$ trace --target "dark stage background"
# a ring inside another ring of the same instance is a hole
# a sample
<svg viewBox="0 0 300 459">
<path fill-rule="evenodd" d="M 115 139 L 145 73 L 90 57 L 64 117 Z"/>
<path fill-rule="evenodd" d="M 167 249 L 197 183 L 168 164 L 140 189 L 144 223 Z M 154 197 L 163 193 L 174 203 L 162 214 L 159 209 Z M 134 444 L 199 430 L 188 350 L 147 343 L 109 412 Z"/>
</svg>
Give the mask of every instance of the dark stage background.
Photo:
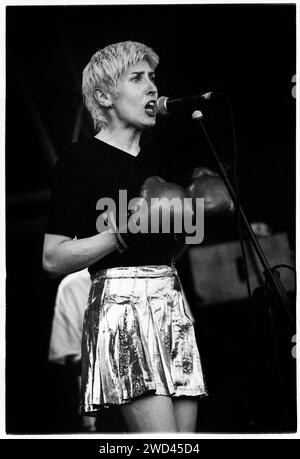
<svg viewBox="0 0 300 459">
<path fill-rule="evenodd" d="M 8 433 L 57 433 L 81 430 L 74 402 L 76 390 L 66 369 L 48 362 L 47 357 L 55 297 L 58 281 L 49 280 L 42 271 L 41 263 L 44 226 L 49 198 L 53 166 L 66 145 L 75 140 L 92 135 L 92 126 L 81 104 L 81 72 L 95 51 L 110 43 L 126 40 L 141 41 L 154 48 L 162 59 L 156 77 L 160 95 L 179 97 L 213 90 L 226 93 L 230 99 L 235 117 L 238 143 L 238 173 L 242 203 L 250 221 L 262 221 L 269 225 L 273 233 L 286 235 L 292 254 L 294 249 L 295 223 L 295 100 L 292 95 L 293 77 L 296 71 L 295 53 L 296 33 L 295 5 L 193 5 L 70 7 L 7 7 L 6 177 L 7 207 L 7 250 L 6 409 Z M 274 348 L 270 339 L 270 323 L 265 303 L 253 305 L 246 300 L 246 283 L 241 279 L 245 295 L 229 302 L 225 299 L 214 304 L 203 305 L 195 293 L 194 280 L 199 274 L 187 255 L 179 265 L 196 320 L 196 329 L 210 396 L 200 402 L 197 432 L 265 432 L 294 431 L 296 427 L 296 403 L 295 360 L 292 356 L 291 336 L 284 313 L 279 312 L 279 372 L 274 365 Z M 165 154 L 178 172 L 178 181 L 196 165 L 216 166 L 198 125 L 193 124 L 186 114 L 159 119 L 152 138 L 165 149 Z M 231 174 L 233 157 L 232 138 L 228 109 L 222 99 L 203 107 L 205 124 L 221 158 Z M 238 238 L 234 229 L 225 229 L 220 241 L 225 245 Z M 221 259 L 226 271 L 226 259 Z M 288 292 L 293 298 L 293 288 Z"/>
</svg>

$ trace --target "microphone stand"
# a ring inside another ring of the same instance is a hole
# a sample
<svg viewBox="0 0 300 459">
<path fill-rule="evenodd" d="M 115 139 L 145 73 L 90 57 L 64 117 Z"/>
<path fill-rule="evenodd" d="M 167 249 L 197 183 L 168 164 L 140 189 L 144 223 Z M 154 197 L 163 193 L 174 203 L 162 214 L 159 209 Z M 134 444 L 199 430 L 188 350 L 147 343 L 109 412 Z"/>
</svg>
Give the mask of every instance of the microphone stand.
<svg viewBox="0 0 300 459">
<path fill-rule="evenodd" d="M 266 302 L 267 304 L 271 330 L 271 343 L 275 352 L 272 356 L 273 366 L 275 370 L 277 378 L 277 383 L 280 389 L 279 393 L 284 393 L 283 379 L 280 369 L 277 317 L 276 310 L 282 308 L 286 313 L 290 327 L 291 334 L 295 334 L 295 319 L 290 301 L 279 277 L 270 266 L 266 257 L 239 202 L 238 196 L 235 191 L 228 177 L 227 172 L 219 158 L 202 121 L 203 115 L 199 110 L 193 112 L 192 118 L 199 123 L 208 142 L 219 168 L 220 174 L 236 207 L 237 211 L 244 226 L 248 234 L 249 240 L 263 267 L 263 273 L 265 280 L 265 287 L 255 289 L 254 294 L 255 298 L 259 303 Z M 289 429 L 288 408 L 283 400 L 281 400 L 281 407 L 285 425 L 287 430 Z M 250 295 L 250 300 L 254 299 Z"/>
<path fill-rule="evenodd" d="M 278 307 L 282 307 L 286 311 L 292 331 L 295 331 L 295 319 L 291 307 L 290 301 L 279 277 L 272 269 L 258 241 L 246 216 L 242 208 L 239 203 L 239 201 L 225 169 L 217 154 L 217 153 L 208 135 L 204 125 L 200 118 L 193 118 L 199 122 L 212 151 L 221 173 L 221 177 L 223 180 L 234 203 L 244 225 L 254 249 L 264 269 L 263 273 L 268 287 L 268 291 L 271 301 L 275 303 Z"/>
</svg>

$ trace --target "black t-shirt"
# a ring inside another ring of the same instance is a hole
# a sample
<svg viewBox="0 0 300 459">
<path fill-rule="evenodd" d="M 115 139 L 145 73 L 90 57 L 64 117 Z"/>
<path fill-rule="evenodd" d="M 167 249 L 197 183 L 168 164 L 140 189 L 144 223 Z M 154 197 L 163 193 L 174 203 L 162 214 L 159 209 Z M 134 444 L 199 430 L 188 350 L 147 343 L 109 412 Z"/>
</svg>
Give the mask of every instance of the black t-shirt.
<svg viewBox="0 0 300 459">
<path fill-rule="evenodd" d="M 96 209 L 96 204 L 100 198 L 108 197 L 113 199 L 118 207 L 119 199 L 119 190 L 127 190 L 127 203 L 131 199 L 139 196 L 140 189 L 145 179 L 150 176 L 159 176 L 168 181 L 172 179 L 168 163 L 160 155 L 159 150 L 152 150 L 148 145 L 142 145 L 140 153 L 136 157 L 92 137 L 88 142 L 72 144 L 58 161 L 55 169 L 50 208 L 46 229 L 47 233 L 63 235 L 73 238 L 87 238 L 98 233 L 96 222 L 102 211 Z M 170 265 L 174 248 L 174 238 L 168 234 L 158 235 L 154 234 L 144 238 L 143 243 L 123 253 L 115 251 L 88 268 L 91 274 L 101 269 L 122 266 L 161 265 Z"/>
</svg>

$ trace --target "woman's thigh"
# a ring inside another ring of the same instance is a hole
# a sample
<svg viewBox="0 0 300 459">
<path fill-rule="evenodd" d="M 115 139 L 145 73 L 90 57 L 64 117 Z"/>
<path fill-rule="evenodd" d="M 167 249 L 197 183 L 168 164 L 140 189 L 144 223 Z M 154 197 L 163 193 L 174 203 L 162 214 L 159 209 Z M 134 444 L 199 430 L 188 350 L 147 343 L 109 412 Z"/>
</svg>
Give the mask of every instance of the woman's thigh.
<svg viewBox="0 0 300 459">
<path fill-rule="evenodd" d="M 198 401 L 195 397 L 181 397 L 177 399 L 173 397 L 173 404 L 175 417 L 179 432 L 195 432 L 197 423 Z"/>
<path fill-rule="evenodd" d="M 130 403 L 121 407 L 121 412 L 127 426 L 129 432 L 178 432 L 174 411 L 173 403 L 171 398 L 166 396 L 146 395 L 136 399 Z"/>
</svg>

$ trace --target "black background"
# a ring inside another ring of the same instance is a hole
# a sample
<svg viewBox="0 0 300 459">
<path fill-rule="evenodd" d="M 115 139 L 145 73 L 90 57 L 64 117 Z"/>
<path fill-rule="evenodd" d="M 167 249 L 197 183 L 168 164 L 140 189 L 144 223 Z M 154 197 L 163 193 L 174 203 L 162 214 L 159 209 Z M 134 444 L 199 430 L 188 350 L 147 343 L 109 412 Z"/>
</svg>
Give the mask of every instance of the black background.
<svg viewBox="0 0 300 459">
<path fill-rule="evenodd" d="M 65 370 L 47 362 L 49 340 L 57 282 L 47 279 L 41 266 L 43 236 L 53 165 L 65 146 L 77 136 L 86 137 L 92 134 L 92 125 L 85 111 L 81 111 L 81 73 L 94 51 L 111 43 L 126 40 L 141 41 L 154 48 L 162 60 L 156 73 L 160 96 L 179 97 L 213 90 L 225 93 L 230 99 L 235 119 L 238 144 L 238 169 L 242 203 L 250 220 L 262 220 L 269 224 L 274 232 L 286 231 L 294 247 L 295 187 L 295 100 L 292 96 L 292 78 L 296 71 L 296 11 L 294 5 L 254 5 L 186 5 L 18 7 L 7 7 L 6 40 L 7 52 L 6 87 L 7 301 L 6 360 L 7 428 L 8 433 L 57 433 L 73 430 L 68 417 L 74 408 L 72 401 L 72 387 L 64 389 L 66 380 L 70 377 Z M 197 334 L 200 342 L 210 395 L 208 399 L 202 401 L 198 423 L 198 432 L 261 432 L 292 431 L 296 428 L 294 364 L 290 356 L 290 340 L 284 341 L 281 370 L 284 375 L 283 392 L 278 392 L 278 380 L 274 375 L 265 332 L 268 321 L 261 309 L 254 313 L 247 302 L 242 304 L 221 305 L 205 311 L 195 310 Z M 198 125 L 193 124 L 185 114 L 160 119 L 153 135 L 166 149 L 166 155 L 177 167 L 179 177 L 182 170 L 204 164 L 214 167 L 214 162 Z M 230 170 L 233 160 L 232 139 L 228 109 L 221 99 L 203 107 L 205 124 L 222 159 Z M 76 132 L 76 119 L 81 122 Z"/>
</svg>

